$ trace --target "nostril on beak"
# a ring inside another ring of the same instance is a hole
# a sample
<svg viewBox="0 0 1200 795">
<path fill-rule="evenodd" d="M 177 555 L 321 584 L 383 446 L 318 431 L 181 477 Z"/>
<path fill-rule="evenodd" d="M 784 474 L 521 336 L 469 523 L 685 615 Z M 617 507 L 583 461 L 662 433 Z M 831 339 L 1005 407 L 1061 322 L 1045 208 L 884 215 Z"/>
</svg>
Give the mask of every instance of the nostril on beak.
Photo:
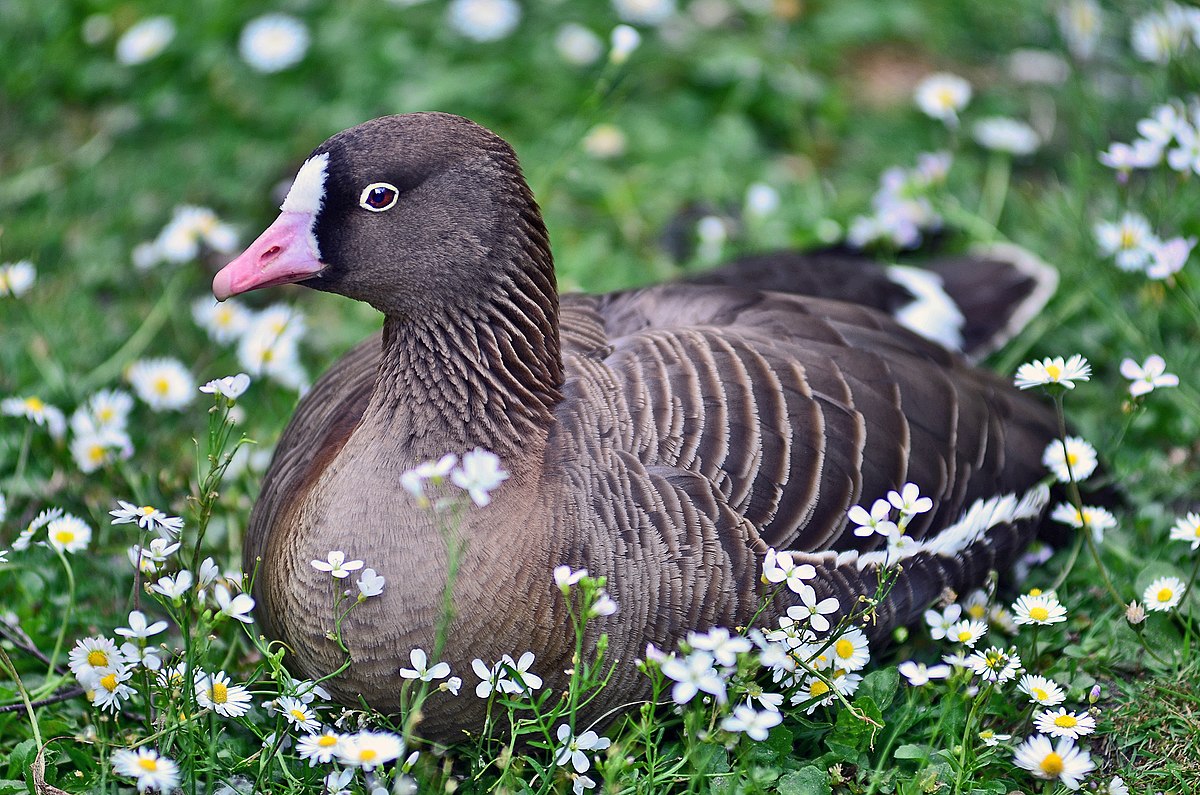
<svg viewBox="0 0 1200 795">
<path fill-rule="evenodd" d="M 281 247 L 277 245 L 273 245 L 262 253 L 260 256 L 260 261 L 265 262 L 275 258 L 281 252 Z"/>
</svg>

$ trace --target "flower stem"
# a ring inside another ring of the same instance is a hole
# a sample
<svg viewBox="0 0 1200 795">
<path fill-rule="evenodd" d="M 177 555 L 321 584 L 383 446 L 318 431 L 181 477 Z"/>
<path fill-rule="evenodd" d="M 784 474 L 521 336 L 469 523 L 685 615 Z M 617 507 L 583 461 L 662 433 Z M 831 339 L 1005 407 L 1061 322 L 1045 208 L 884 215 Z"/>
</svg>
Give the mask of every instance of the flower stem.
<svg viewBox="0 0 1200 795">
<path fill-rule="evenodd" d="M 54 647 L 49 658 L 47 674 L 47 683 L 52 682 L 55 673 L 57 660 L 62 648 L 67 627 L 73 612 L 76 586 L 72 568 L 63 551 L 56 548 L 55 551 L 63 565 L 68 579 L 68 600 L 65 613 L 62 618 Z"/>
</svg>

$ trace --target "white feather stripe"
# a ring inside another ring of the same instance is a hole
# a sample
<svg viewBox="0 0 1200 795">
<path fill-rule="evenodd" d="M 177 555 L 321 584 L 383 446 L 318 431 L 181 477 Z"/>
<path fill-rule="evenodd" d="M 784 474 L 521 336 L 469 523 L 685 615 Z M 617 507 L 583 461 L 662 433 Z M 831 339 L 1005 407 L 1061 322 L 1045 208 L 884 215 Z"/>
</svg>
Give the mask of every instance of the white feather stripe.
<svg viewBox="0 0 1200 795">
<path fill-rule="evenodd" d="M 962 330 L 965 320 L 961 311 L 944 289 L 940 276 L 923 269 L 897 265 L 887 267 L 888 278 L 913 294 L 915 300 L 896 311 L 895 317 L 898 322 L 912 330 L 952 350 L 961 351 L 963 347 Z"/>
<path fill-rule="evenodd" d="M 325 195 L 325 186 L 329 156 L 327 152 L 307 159 L 299 170 L 280 209 L 283 212 L 294 212 L 311 214 L 315 217 L 321 210 Z"/>
</svg>

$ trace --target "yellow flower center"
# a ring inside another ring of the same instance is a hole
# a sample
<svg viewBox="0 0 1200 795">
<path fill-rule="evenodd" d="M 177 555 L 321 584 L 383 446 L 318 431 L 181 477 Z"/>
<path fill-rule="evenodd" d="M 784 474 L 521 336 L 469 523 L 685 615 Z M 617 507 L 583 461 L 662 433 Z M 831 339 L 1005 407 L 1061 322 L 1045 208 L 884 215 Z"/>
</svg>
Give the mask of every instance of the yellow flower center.
<svg viewBox="0 0 1200 795">
<path fill-rule="evenodd" d="M 1036 606 L 1029 609 L 1029 614 L 1032 619 L 1036 621 L 1046 621 L 1049 617 L 1049 613 L 1048 609 L 1042 606 Z"/>
<path fill-rule="evenodd" d="M 227 702 L 228 698 L 228 688 L 224 683 L 214 682 L 211 688 L 211 700 L 216 704 L 223 704 Z"/>
<path fill-rule="evenodd" d="M 1199 538 L 1200 538 L 1200 524 L 1199 524 L 1194 527 L 1193 531 L 1195 536 Z"/>
<path fill-rule="evenodd" d="M 948 88 L 941 88 L 936 93 L 936 99 L 939 104 L 946 108 L 952 108 L 956 105 L 954 93 Z"/>
<path fill-rule="evenodd" d="M 225 306 L 217 311 L 215 319 L 217 326 L 226 326 L 230 324 L 233 318 L 233 311 Z"/>
<path fill-rule="evenodd" d="M 99 680 L 100 685 L 110 692 L 115 691 L 118 685 L 117 675 L 114 673 L 110 673 Z"/>
<path fill-rule="evenodd" d="M 1041 770 L 1050 777 L 1056 777 L 1060 775 L 1064 768 L 1063 760 L 1061 756 L 1055 752 L 1051 752 L 1044 758 L 1040 764 Z"/>
<path fill-rule="evenodd" d="M 1161 603 L 1170 602 L 1174 595 L 1173 589 L 1166 587 L 1159 589 L 1156 595 L 1156 600 Z"/>
<path fill-rule="evenodd" d="M 1028 592 L 1029 596 L 1035 597 L 1039 596 L 1044 592 L 1039 588 L 1033 588 Z"/>
<path fill-rule="evenodd" d="M 94 444 L 88 448 L 86 454 L 89 461 L 95 463 L 99 463 L 103 462 L 106 456 L 106 448 L 100 444 Z"/>
<path fill-rule="evenodd" d="M 972 618 L 979 620 L 983 618 L 986 614 L 986 606 L 981 604 L 974 604 L 967 608 L 968 615 Z"/>
<path fill-rule="evenodd" d="M 1130 249 L 1137 245 L 1137 236 L 1131 229 L 1123 229 L 1121 233 L 1120 242 L 1121 249 Z"/>
<path fill-rule="evenodd" d="M 810 686 L 810 697 L 817 697 L 825 695 L 830 689 L 826 683 L 820 680 L 815 680 Z"/>
<path fill-rule="evenodd" d="M 156 393 L 162 396 L 169 394 L 171 387 L 170 381 L 165 377 L 160 377 L 155 380 L 153 384 L 153 388 Z"/>
<path fill-rule="evenodd" d="M 272 348 L 267 348 L 263 350 L 262 357 L 263 364 L 271 362 L 274 358 L 274 354 Z"/>
<path fill-rule="evenodd" d="M 368 748 L 360 749 L 359 758 L 361 762 L 371 762 L 378 756 L 378 752 L 374 749 Z"/>
<path fill-rule="evenodd" d="M 155 772 L 159 769 L 158 759 L 143 757 L 138 759 L 138 764 L 141 769 L 148 772 Z"/>
<path fill-rule="evenodd" d="M 1035 699 L 1039 701 L 1044 701 L 1049 699 L 1049 695 L 1046 690 L 1038 687 L 1031 688 L 1031 692 Z"/>
<path fill-rule="evenodd" d="M 308 721 L 308 717 L 306 713 L 302 710 L 298 709 L 293 709 L 289 712 L 296 720 L 302 723 Z"/>
<path fill-rule="evenodd" d="M 336 745 L 338 741 L 337 737 L 330 735 L 322 735 L 317 741 L 317 745 L 324 748 L 328 748 Z"/>
<path fill-rule="evenodd" d="M 39 397 L 28 397 L 24 399 L 24 404 L 27 409 L 32 412 L 39 413 L 45 409 L 45 403 Z"/>
<path fill-rule="evenodd" d="M 1046 373 L 1052 381 L 1058 381 L 1061 377 L 1063 373 L 1062 368 L 1054 364 L 1049 364 L 1045 366 Z"/>
<path fill-rule="evenodd" d="M 142 507 L 138 510 L 145 516 L 149 516 L 155 513 L 157 511 L 153 506 L 147 505 Z"/>
<path fill-rule="evenodd" d="M 1077 453 L 1072 452 L 1068 452 L 1066 456 L 1066 460 L 1069 465 L 1073 467 L 1077 465 L 1079 461 L 1079 457 Z"/>
<path fill-rule="evenodd" d="M 86 660 L 88 664 L 94 667 L 107 667 L 109 664 L 109 660 L 108 656 L 104 651 L 98 650 L 91 650 L 87 655 Z"/>
<path fill-rule="evenodd" d="M 76 539 L 76 534 L 72 531 L 68 529 L 59 529 L 54 534 L 54 539 L 64 546 L 72 542 Z"/>
<path fill-rule="evenodd" d="M 958 640 L 965 643 L 967 641 L 971 638 L 973 633 L 969 630 L 963 630 L 958 633 Z"/>
<path fill-rule="evenodd" d="M 1063 728 L 1074 728 L 1078 723 L 1077 719 L 1072 715 L 1068 714 L 1064 714 L 1057 717 L 1054 722 L 1056 726 Z"/>
<path fill-rule="evenodd" d="M 836 654 L 843 659 L 847 659 L 853 656 L 855 649 L 853 643 L 846 639 L 839 639 L 835 645 Z"/>
</svg>

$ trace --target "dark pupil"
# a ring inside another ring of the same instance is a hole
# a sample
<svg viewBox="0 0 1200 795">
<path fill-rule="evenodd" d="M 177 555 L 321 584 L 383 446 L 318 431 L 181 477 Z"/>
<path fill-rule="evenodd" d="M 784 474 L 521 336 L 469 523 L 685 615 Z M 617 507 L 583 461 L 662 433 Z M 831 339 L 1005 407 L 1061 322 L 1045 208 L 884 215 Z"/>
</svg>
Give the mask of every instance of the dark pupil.
<svg viewBox="0 0 1200 795">
<path fill-rule="evenodd" d="M 370 206 L 376 208 L 380 208 L 385 206 L 390 203 L 395 194 L 390 188 L 380 187 L 376 187 L 368 195 L 367 201 Z"/>
</svg>

